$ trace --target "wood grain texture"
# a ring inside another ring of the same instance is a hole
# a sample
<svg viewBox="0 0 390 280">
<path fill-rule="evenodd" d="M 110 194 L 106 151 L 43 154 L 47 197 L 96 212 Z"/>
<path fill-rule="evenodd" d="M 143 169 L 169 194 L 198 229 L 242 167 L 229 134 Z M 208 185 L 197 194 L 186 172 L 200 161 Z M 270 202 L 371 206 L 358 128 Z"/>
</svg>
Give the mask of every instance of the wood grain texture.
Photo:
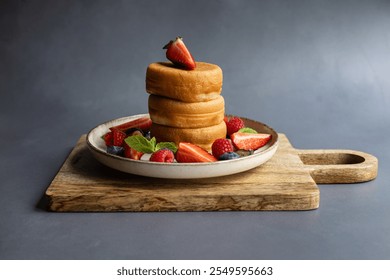
<svg viewBox="0 0 390 280">
<path fill-rule="evenodd" d="M 307 210 L 319 208 L 319 189 L 307 170 L 303 168 L 303 164 L 296 151 L 291 145 L 285 135 L 279 133 L 280 141 L 278 150 L 272 159 L 260 167 L 235 175 L 214 178 L 191 180 L 178 180 L 149 178 L 123 173 L 109 168 L 98 163 L 92 156 L 86 145 L 85 135 L 82 136 L 54 179 L 48 188 L 46 194 L 50 201 L 49 210 L 54 211 L 185 211 L 265 210 Z"/>
<path fill-rule="evenodd" d="M 232 211 L 253 210 L 311 210 L 319 207 L 320 193 L 316 183 L 347 183 L 362 182 L 374 179 L 377 175 L 378 161 L 374 156 L 361 152 L 349 150 L 298 150 L 294 149 L 284 134 L 279 134 L 279 146 L 278 150 L 271 160 L 261 166 L 243 173 L 223 177 L 203 179 L 178 180 L 149 178 L 120 172 L 107 167 L 96 161 L 92 156 L 86 145 L 86 135 L 82 136 L 73 150 L 46 191 L 46 195 L 49 199 L 49 211 L 99 211 L 103 212 L 122 211 Z"/>
<path fill-rule="evenodd" d="M 378 171 L 378 162 L 377 158 L 369 154 L 353 150 L 296 150 L 303 163 L 316 183 L 321 184 L 353 183 L 364 182 L 375 179 Z"/>
</svg>

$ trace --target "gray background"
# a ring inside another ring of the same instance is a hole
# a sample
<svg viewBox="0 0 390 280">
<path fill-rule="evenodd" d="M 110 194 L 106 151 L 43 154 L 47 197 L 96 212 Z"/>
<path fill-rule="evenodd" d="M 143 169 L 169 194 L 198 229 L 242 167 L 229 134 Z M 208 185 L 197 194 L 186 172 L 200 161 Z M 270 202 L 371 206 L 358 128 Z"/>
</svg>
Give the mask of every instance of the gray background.
<svg viewBox="0 0 390 280">
<path fill-rule="evenodd" d="M 7 259 L 337 259 L 390 259 L 389 125 L 390 85 L 390 5 L 389 1 L 114 1 L 0 1 L 0 183 L 0 259 Z M 318 210 L 301 212 L 219 212 L 167 213 L 51 213 L 44 211 L 43 194 L 80 135 L 86 133 L 94 126 L 109 119 L 146 112 L 145 69 L 150 62 L 166 60 L 162 45 L 181 34 L 196 60 L 219 64 L 224 72 L 223 94 L 227 113 L 244 116 L 264 122 L 287 135 L 295 147 L 309 149 L 329 148 L 354 149 L 373 154 L 379 158 L 379 174 L 377 179 L 368 183 L 348 185 L 320 185 L 321 205 Z"/>
</svg>

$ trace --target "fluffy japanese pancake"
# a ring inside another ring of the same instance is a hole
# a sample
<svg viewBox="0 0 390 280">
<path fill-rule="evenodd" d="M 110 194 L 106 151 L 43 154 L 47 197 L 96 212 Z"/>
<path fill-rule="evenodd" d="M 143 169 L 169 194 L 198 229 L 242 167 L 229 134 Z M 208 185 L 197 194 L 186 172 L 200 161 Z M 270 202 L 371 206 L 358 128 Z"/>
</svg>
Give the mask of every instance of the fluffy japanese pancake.
<svg viewBox="0 0 390 280">
<path fill-rule="evenodd" d="M 222 122 L 216 125 L 199 128 L 179 128 L 161 125 L 153 123 L 151 129 L 151 135 L 155 137 L 158 142 L 174 142 L 177 144 L 180 142 L 189 142 L 197 145 L 208 151 L 211 151 L 211 147 L 214 141 L 219 138 L 226 138 L 226 124 L 223 120 Z"/>
<path fill-rule="evenodd" d="M 215 99 L 209 101 L 188 103 L 155 95 L 150 95 L 148 101 L 149 113 L 153 122 L 162 125 L 185 128 L 196 128 L 216 125 L 222 122 L 224 118 L 224 100 L 222 96 L 219 96 Z"/>
<path fill-rule="evenodd" d="M 218 66 L 213 64 L 202 62 L 196 62 L 196 68 L 193 70 L 184 70 L 175 66 L 169 62 L 157 62 L 149 65 L 146 74 L 146 91 L 150 94 L 158 95 L 185 102 L 199 102 L 208 101 L 216 98 L 221 94 L 222 88 L 223 76 L 221 68 Z"/>
</svg>

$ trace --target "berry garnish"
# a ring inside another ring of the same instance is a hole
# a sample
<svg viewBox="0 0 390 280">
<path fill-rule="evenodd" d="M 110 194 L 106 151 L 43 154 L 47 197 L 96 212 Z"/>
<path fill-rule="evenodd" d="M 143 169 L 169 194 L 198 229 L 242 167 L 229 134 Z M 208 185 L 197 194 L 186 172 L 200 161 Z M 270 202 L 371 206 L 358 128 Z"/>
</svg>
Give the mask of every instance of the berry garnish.
<svg viewBox="0 0 390 280">
<path fill-rule="evenodd" d="M 245 127 L 244 121 L 241 118 L 237 117 L 231 117 L 227 123 L 227 135 L 229 136 L 236 132 Z"/>
<path fill-rule="evenodd" d="M 165 148 L 169 149 L 174 152 L 176 152 L 177 148 L 174 142 L 161 142 L 157 143 L 156 138 L 154 137 L 150 139 L 150 140 L 145 137 L 141 135 L 133 135 L 126 138 L 125 141 L 130 147 L 138 151 L 145 153 L 153 153 L 161 149 Z"/>
<path fill-rule="evenodd" d="M 113 130 L 112 131 L 112 138 L 113 136 L 112 142 L 114 146 L 122 146 L 123 142 L 127 135 L 123 132 L 119 130 L 115 129 Z"/>
<path fill-rule="evenodd" d="M 169 60 L 176 65 L 184 68 L 188 70 L 192 70 L 195 69 L 196 65 L 194 59 L 189 51 L 185 45 L 181 37 L 176 37 L 176 39 L 171 41 L 162 48 L 167 50 L 166 55 L 166 56 L 168 60 Z"/>
<path fill-rule="evenodd" d="M 109 132 L 108 132 L 102 136 L 103 140 L 105 141 L 105 145 L 108 146 L 114 145 L 113 144 L 113 132 L 111 131 Z"/>
<path fill-rule="evenodd" d="M 125 123 L 108 128 L 112 131 L 115 130 L 119 130 L 124 132 L 129 133 L 129 130 L 137 128 L 143 130 L 141 131 L 145 131 L 149 130 L 152 124 L 152 120 L 148 117 L 142 117 L 137 119 L 129 121 Z"/>
<path fill-rule="evenodd" d="M 117 146 L 109 145 L 111 146 L 107 146 L 107 153 L 115 155 L 122 156 L 124 152 L 124 148 L 121 146 Z"/>
<path fill-rule="evenodd" d="M 124 155 L 127 159 L 128 158 L 136 160 L 140 160 L 144 153 L 142 152 L 140 152 L 132 148 L 128 145 L 126 141 L 125 140 L 123 144 L 124 150 Z M 132 132 L 131 136 L 133 136 L 137 135 L 142 136 L 142 132 L 140 130 L 136 130 Z"/>
<path fill-rule="evenodd" d="M 140 160 L 144 153 L 138 151 L 132 148 L 125 143 L 124 146 L 124 155 L 127 159 L 128 158 L 136 160 Z"/>
<path fill-rule="evenodd" d="M 262 147 L 268 143 L 272 137 L 270 134 L 259 133 L 255 130 L 245 126 L 244 121 L 238 117 L 224 118 L 227 128 L 227 138 L 216 139 L 213 143 L 211 149 L 212 153 L 194 144 L 186 142 L 180 142 L 178 147 L 172 142 L 157 142 L 155 137 L 150 138 L 150 133 L 151 119 L 148 117 L 143 117 L 126 123 L 111 127 L 109 132 L 105 133 L 102 137 L 106 145 L 106 149 L 107 153 L 124 157 L 136 160 L 140 160 L 145 153 L 151 154 L 149 161 L 171 163 L 175 160 L 180 163 L 213 162 L 220 160 L 228 160 L 242 157 L 254 154 L 254 151 Z"/>
<path fill-rule="evenodd" d="M 228 139 L 222 138 L 220 139 L 216 139 L 213 143 L 211 149 L 212 147 L 212 152 L 213 156 L 219 159 L 220 156 L 225 153 L 229 152 L 233 152 L 233 146 L 230 140 Z"/>
<path fill-rule="evenodd" d="M 198 146 L 192 143 L 180 142 L 179 145 L 178 149 L 176 153 L 176 160 L 181 163 L 209 162 L 214 162 L 218 160 L 212 155 L 205 150 Z"/>
<path fill-rule="evenodd" d="M 166 148 L 164 148 L 162 149 L 157 151 L 152 154 L 149 160 L 155 162 L 159 162 L 172 163 L 174 160 L 174 153 L 170 150 Z"/>
<path fill-rule="evenodd" d="M 248 150 L 254 150 L 258 149 L 266 144 L 271 139 L 271 135 L 269 134 L 264 134 L 256 133 L 258 134 L 248 133 L 247 133 L 238 132 L 234 133 L 230 136 L 233 143 L 237 149 Z"/>
<path fill-rule="evenodd" d="M 230 119 L 226 116 L 225 115 L 224 120 L 225 124 L 227 125 L 227 124 L 229 120 Z"/>
<path fill-rule="evenodd" d="M 227 152 L 223 154 L 217 159 L 222 160 L 229 160 L 233 159 L 240 158 L 240 155 L 234 152 Z"/>
</svg>

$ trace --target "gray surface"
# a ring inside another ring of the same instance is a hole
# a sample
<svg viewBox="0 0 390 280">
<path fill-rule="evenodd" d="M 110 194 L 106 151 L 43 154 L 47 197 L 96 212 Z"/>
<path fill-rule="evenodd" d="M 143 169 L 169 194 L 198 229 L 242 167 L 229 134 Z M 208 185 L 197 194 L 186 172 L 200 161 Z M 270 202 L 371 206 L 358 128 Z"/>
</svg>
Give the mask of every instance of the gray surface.
<svg viewBox="0 0 390 280">
<path fill-rule="evenodd" d="M 390 259 L 390 206 L 389 169 L 390 119 L 388 111 L 390 103 L 390 1 L 285 1 L 97 1 L 0 1 L 0 158 L 0 259 L 9 259 L 242 259 Z M 49 213 L 44 210 L 43 194 L 80 135 L 100 123 L 113 118 L 147 112 L 147 95 L 144 88 L 144 77 L 147 64 L 165 59 L 162 46 L 177 35 L 181 35 L 197 60 L 219 64 L 224 70 L 224 94 L 227 112 L 259 120 L 286 134 L 296 148 L 327 148 L 354 149 L 373 154 L 380 159 L 378 179 L 367 183 L 348 185 L 320 185 L 321 205 L 318 210 L 302 212 L 86 213 Z"/>
</svg>

